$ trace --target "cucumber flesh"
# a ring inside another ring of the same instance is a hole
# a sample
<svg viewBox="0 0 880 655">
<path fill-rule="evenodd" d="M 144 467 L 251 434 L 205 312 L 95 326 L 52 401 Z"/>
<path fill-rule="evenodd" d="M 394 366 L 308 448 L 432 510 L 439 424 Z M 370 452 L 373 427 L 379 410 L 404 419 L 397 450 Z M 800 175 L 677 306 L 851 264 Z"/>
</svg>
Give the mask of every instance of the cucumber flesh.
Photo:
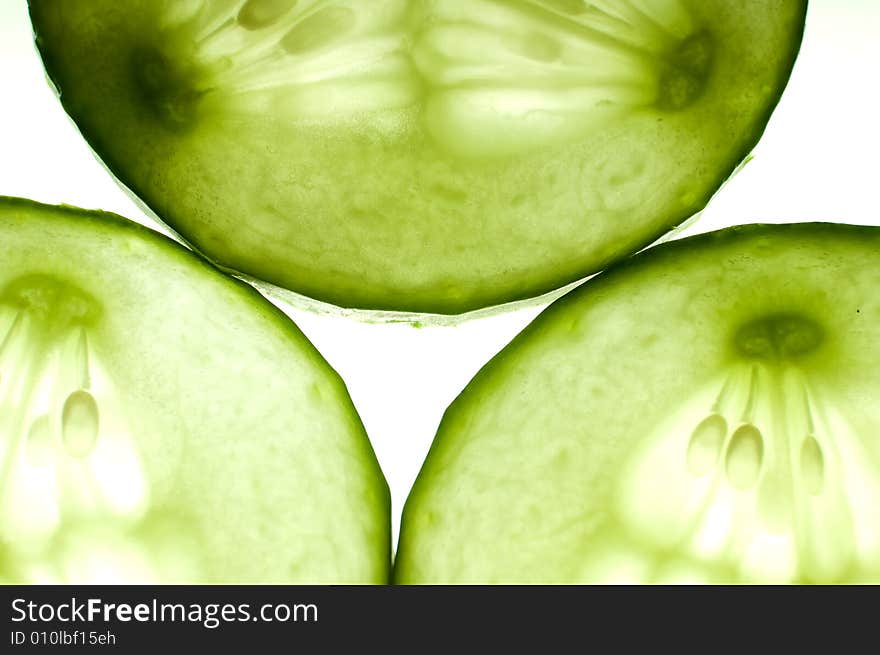
<svg viewBox="0 0 880 655">
<path fill-rule="evenodd" d="M 178 244 L 115 215 L 39 205 L 25 200 L 0 199 L 0 581 L 15 583 L 386 583 L 390 567 L 389 489 L 342 382 L 292 322 L 248 286 L 228 278 Z"/>
<path fill-rule="evenodd" d="M 552 306 L 481 371 L 449 409 L 404 510 L 395 575 L 397 582 L 564 583 L 847 583 L 880 582 L 880 367 L 880 228 L 817 224 L 734 228 L 657 247 L 606 272 Z"/>
<path fill-rule="evenodd" d="M 539 295 L 581 278 L 642 247 L 699 211 L 756 143 L 787 80 L 800 43 L 806 2 L 753 0 L 745 6 L 721 0 L 371 0 L 211 0 L 29 0 L 38 46 L 65 108 L 113 173 L 191 244 L 221 265 L 323 301 L 349 307 L 452 314 Z"/>
</svg>

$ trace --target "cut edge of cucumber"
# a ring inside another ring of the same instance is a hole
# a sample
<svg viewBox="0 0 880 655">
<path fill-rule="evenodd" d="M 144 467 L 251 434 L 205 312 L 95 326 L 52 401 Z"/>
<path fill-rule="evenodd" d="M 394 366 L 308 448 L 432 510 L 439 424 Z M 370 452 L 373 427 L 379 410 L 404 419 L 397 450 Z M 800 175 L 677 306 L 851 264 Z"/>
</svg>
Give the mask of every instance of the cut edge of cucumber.
<svg viewBox="0 0 880 655">
<path fill-rule="evenodd" d="M 433 462 L 439 450 L 451 440 L 450 427 L 468 407 L 474 397 L 479 397 L 486 385 L 492 383 L 496 370 L 510 358 L 515 358 L 521 349 L 527 346 L 533 334 L 543 328 L 544 324 L 552 321 L 555 315 L 588 297 L 602 292 L 606 286 L 626 277 L 631 269 L 658 263 L 678 255 L 677 250 L 709 247 L 742 237 L 757 236 L 766 231 L 792 233 L 846 232 L 850 234 L 870 233 L 875 235 L 880 231 L 880 227 L 844 223 L 818 222 L 767 223 L 748 223 L 661 243 L 615 264 L 594 276 L 590 282 L 559 298 L 543 310 L 540 314 L 484 364 L 446 408 L 418 473 L 402 508 L 398 534 L 398 547 L 393 557 L 392 584 L 400 585 L 421 584 L 404 581 L 407 574 L 401 563 L 407 552 L 404 536 L 412 514 L 417 511 L 413 506 L 420 504 L 424 486 L 430 486 L 430 479 L 433 475 Z"/>
<path fill-rule="evenodd" d="M 724 184 L 749 157 L 762 137 L 789 81 L 803 41 L 809 0 L 798 0 L 801 10 L 793 19 L 793 29 L 788 53 L 780 57 L 776 93 L 769 97 L 766 111 L 757 117 L 755 128 L 742 147 L 720 171 L 710 193 L 694 201 L 688 215 L 679 216 L 650 233 L 635 247 L 618 247 L 613 254 L 596 263 L 582 267 L 572 274 L 563 273 L 546 276 L 545 282 L 532 285 L 528 290 L 495 294 L 484 291 L 461 301 L 409 301 L 398 303 L 384 291 L 368 301 L 370 294 L 360 293 L 358 298 L 328 290 L 321 293 L 308 293 L 304 284 L 295 289 L 280 285 L 273 281 L 259 279 L 228 265 L 206 253 L 197 240 L 184 238 L 173 215 L 161 216 L 152 208 L 155 203 L 135 185 L 116 172 L 124 170 L 101 146 L 101 139 L 79 126 L 70 113 L 55 72 L 54 57 L 41 43 L 39 10 L 32 1 L 28 0 L 29 15 L 33 25 L 35 47 L 46 72 L 47 80 L 71 122 L 87 143 L 94 156 L 123 190 L 150 216 L 170 229 L 181 242 L 213 264 L 216 269 L 259 286 L 269 294 L 315 313 L 344 314 L 364 317 L 365 322 L 407 322 L 426 325 L 456 324 L 480 316 L 497 314 L 550 301 L 625 257 L 662 241 L 678 228 L 687 225 L 705 209 Z"/>
<path fill-rule="evenodd" d="M 146 226 L 114 213 L 103 210 L 90 210 L 67 204 L 48 204 L 24 198 L 0 195 L 0 209 L 20 209 L 24 211 L 38 211 L 49 220 L 56 220 L 58 211 L 72 219 L 90 222 L 97 230 L 110 229 L 127 230 L 139 238 L 150 242 L 170 257 L 175 257 L 189 266 L 203 267 L 209 275 L 218 276 L 234 285 L 243 300 L 271 322 L 273 328 L 295 342 L 318 368 L 328 374 L 328 381 L 335 387 L 340 399 L 344 399 L 344 410 L 362 438 L 369 460 L 368 466 L 373 469 L 372 477 L 377 485 L 377 497 L 382 499 L 381 505 L 374 508 L 378 517 L 386 527 L 382 551 L 386 553 L 382 563 L 386 580 L 390 579 L 392 562 L 391 505 L 390 489 L 362 420 L 352 400 L 345 381 L 290 317 L 247 282 L 228 275 L 209 260 L 190 250 L 165 235 Z"/>
</svg>

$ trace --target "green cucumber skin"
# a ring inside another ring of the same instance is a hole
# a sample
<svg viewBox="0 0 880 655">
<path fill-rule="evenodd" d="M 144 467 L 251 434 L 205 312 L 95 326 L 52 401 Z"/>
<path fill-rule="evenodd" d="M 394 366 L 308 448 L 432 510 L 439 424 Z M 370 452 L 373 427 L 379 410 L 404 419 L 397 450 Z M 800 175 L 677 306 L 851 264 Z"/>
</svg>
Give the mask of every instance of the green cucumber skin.
<svg viewBox="0 0 880 655">
<path fill-rule="evenodd" d="M 578 563 L 610 540 L 623 539 L 618 523 L 602 524 L 602 515 L 613 511 L 623 461 L 695 394 L 721 373 L 750 360 L 735 347 L 736 328 L 760 315 L 789 312 L 810 317 L 824 327 L 824 338 L 814 352 L 788 358 L 809 382 L 816 396 L 847 420 L 850 429 L 863 443 L 867 476 L 880 471 L 880 444 L 874 439 L 880 420 L 874 399 L 880 391 L 880 379 L 870 363 L 880 330 L 880 258 L 880 228 L 819 223 L 739 226 L 657 246 L 616 265 L 553 304 L 482 369 L 447 410 L 405 506 L 393 577 L 396 584 L 455 583 L 562 583 L 599 581 L 578 569 Z M 863 582 L 880 580 L 876 549 L 870 570 L 845 569 L 828 578 L 802 571 L 784 582 Z M 756 582 L 736 572 L 729 562 L 716 565 L 711 582 Z M 760 283 L 724 284 L 751 269 Z M 785 269 L 770 263 L 776 257 L 793 265 Z M 788 370 L 772 360 L 767 369 Z"/>
<path fill-rule="evenodd" d="M 87 330 L 93 356 L 108 371 L 118 404 L 113 411 L 129 422 L 153 496 L 159 499 L 158 519 L 146 521 L 136 534 L 148 535 L 162 526 L 163 516 L 183 512 L 199 537 L 197 552 L 202 567 L 195 578 L 172 578 L 173 582 L 386 584 L 390 575 L 390 492 L 344 382 L 293 322 L 249 285 L 220 273 L 212 264 L 159 233 L 111 213 L 45 205 L 24 199 L 0 197 L 0 243 L 4 249 L 27 241 L 32 230 L 40 241 L 7 253 L 0 262 L 0 289 L 32 274 L 51 278 L 96 300 L 102 309 Z M 205 310 L 201 324 L 176 333 L 173 321 L 194 306 Z M 239 335 L 240 341 L 213 350 L 214 333 Z M 337 517 L 332 525 L 303 523 L 320 510 Z M 327 481 L 314 465 L 346 480 L 344 488 Z M 0 319 L 5 318 L 10 298 L 0 298 Z M 73 234 L 79 246 L 79 256 L 69 256 Z M 185 337 L 180 343 L 162 340 L 173 333 Z M 260 370 L 268 375 L 259 386 L 252 383 Z M 3 565 L 9 561 L 0 559 L 0 578 L 11 574 Z M 270 507 L 272 500 L 283 498 L 288 506 Z M 343 508 L 337 502 L 347 494 L 355 494 Z M 295 418 L 312 427 L 313 433 L 296 425 Z M 272 361 L 259 361 L 261 353 L 271 354 Z M 168 303 L 163 313 L 152 303 Z M 265 484 L 267 493 L 252 497 Z M 282 543 L 297 544 L 274 552 Z M 155 291 L 160 297 L 138 297 Z M 154 277 L 148 269 L 158 263 Z"/>
<path fill-rule="evenodd" d="M 115 176 L 192 246 L 222 266 L 329 303 L 348 308 L 455 314 L 533 297 L 581 279 L 652 242 L 704 208 L 717 189 L 756 145 L 787 81 L 799 49 L 807 2 L 754 3 L 743 11 L 767 11 L 785 21 L 776 34 L 786 42 L 773 51 L 779 55 L 748 120 L 717 125 L 717 134 L 703 134 L 713 154 L 699 163 L 699 177 L 684 176 L 661 192 L 645 180 L 641 209 L 621 213 L 572 208 L 575 196 L 584 193 L 567 178 L 577 158 L 562 163 L 555 148 L 522 159 L 503 159 L 508 173 L 497 173 L 498 163 L 457 158 L 435 149 L 420 132 L 404 145 L 369 146 L 369 135 L 352 140 L 344 129 L 326 138 L 304 131 L 296 138 L 313 140 L 297 149 L 277 131 L 255 132 L 247 149 L 235 140 L 237 119 L 196 125 L 190 132 L 165 128 L 138 105 L 138 90 L 121 65 L 128 51 L 110 57 L 93 34 L 77 37 L 79 9 L 71 2 L 31 0 L 30 7 L 40 53 L 64 106 L 91 145 Z M 140 25 L 111 48 L 130 48 L 139 40 L 149 45 L 151 32 Z M 275 166 L 259 157 L 264 148 L 297 165 Z M 664 133 L 675 144 L 690 127 L 684 123 Z M 72 83 L 80 66 L 92 87 L 80 90 Z M 132 15 L 159 6 L 154 1 L 131 4 Z M 344 185 L 354 179 L 359 181 L 355 194 Z M 691 165 L 667 153 L 677 167 Z M 370 159 L 363 166 L 352 162 L 359 156 Z M 534 222 L 538 215 L 560 223 Z M 243 220 L 254 226 L 242 232 Z M 537 172 L 525 176 L 530 164 Z"/>
</svg>

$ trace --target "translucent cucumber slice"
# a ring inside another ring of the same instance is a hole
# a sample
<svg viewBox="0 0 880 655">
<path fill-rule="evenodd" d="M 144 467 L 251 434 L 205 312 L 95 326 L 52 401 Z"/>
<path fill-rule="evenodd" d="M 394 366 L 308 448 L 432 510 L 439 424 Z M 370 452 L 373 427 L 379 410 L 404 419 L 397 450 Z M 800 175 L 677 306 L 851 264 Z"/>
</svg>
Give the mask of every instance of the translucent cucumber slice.
<svg viewBox="0 0 880 655">
<path fill-rule="evenodd" d="M 0 198 L 0 580 L 9 583 L 385 583 L 390 569 L 389 491 L 342 381 L 295 326 L 249 286 L 231 280 L 173 241 L 114 215 L 40 205 L 22 200 Z"/>
<path fill-rule="evenodd" d="M 805 0 L 591 0 L 126 0 L 29 0 L 38 46 L 66 110 L 112 172 L 190 243 L 223 266 L 324 301 L 348 307 L 452 314 L 539 295 L 581 278 L 642 247 L 699 211 L 756 143 L 787 80 L 802 37 Z"/>
<path fill-rule="evenodd" d="M 785 583 L 880 582 L 880 236 L 880 228 L 819 224 L 735 228 L 654 248 L 614 268 L 553 305 L 481 371 L 449 409 L 405 507 L 395 576 L 398 582 L 563 583 Z"/>
</svg>

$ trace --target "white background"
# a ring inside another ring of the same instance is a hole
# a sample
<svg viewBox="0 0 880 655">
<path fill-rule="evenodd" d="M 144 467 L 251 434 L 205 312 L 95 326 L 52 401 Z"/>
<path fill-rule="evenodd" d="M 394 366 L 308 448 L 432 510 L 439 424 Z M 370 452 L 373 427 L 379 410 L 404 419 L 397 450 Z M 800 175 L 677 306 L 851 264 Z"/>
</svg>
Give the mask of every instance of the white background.
<svg viewBox="0 0 880 655">
<path fill-rule="evenodd" d="M 686 235 L 739 223 L 820 220 L 880 225 L 877 187 L 880 175 L 880 92 L 880 0 L 812 0 L 803 48 L 787 91 L 755 153 L 755 159 L 720 191 L 700 220 L 681 234 Z M 302 309 L 284 307 L 346 381 L 392 489 L 396 535 L 399 511 L 424 457 L 443 412 L 477 370 L 541 310 L 541 305 L 457 324 L 416 329 L 406 324 L 375 323 L 363 318 L 321 314 Z M 32 41 L 25 0 L 0 0 L 0 194 L 109 210 L 147 224 L 153 224 L 98 164 L 48 87 Z"/>
</svg>

